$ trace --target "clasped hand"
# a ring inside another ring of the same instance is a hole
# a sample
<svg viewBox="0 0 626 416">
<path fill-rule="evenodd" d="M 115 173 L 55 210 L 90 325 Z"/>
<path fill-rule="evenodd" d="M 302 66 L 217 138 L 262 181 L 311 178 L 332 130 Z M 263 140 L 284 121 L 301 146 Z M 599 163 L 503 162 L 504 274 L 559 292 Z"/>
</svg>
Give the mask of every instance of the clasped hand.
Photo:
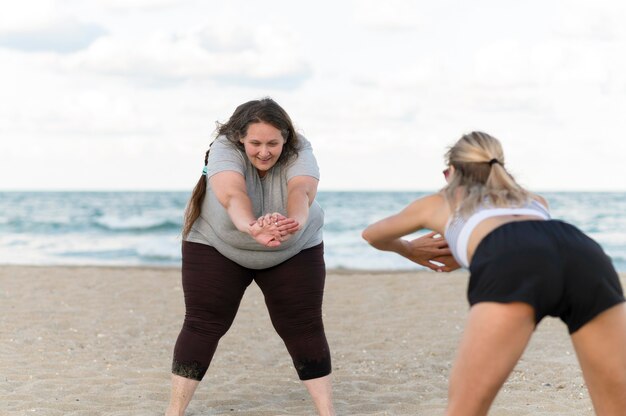
<svg viewBox="0 0 626 416">
<path fill-rule="evenodd" d="M 296 220 L 275 212 L 276 213 L 267 214 L 250 223 L 250 234 L 256 241 L 265 246 L 270 247 L 276 247 L 290 238 L 300 229 L 300 224 Z"/>
<path fill-rule="evenodd" d="M 436 232 L 432 232 L 418 238 L 405 242 L 407 249 L 406 257 L 418 264 L 438 272 L 448 272 L 460 268 L 459 264 L 455 260 L 451 253 L 446 240 Z"/>
</svg>

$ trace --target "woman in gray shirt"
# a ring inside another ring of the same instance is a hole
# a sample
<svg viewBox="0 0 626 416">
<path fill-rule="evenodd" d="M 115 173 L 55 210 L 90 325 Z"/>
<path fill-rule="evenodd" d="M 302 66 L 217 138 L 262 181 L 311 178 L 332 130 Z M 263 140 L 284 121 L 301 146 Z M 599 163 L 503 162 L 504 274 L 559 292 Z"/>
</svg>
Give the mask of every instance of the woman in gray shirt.
<svg viewBox="0 0 626 416">
<path fill-rule="evenodd" d="M 315 199 L 319 177 L 319 170 L 309 142 L 295 131 L 288 114 L 273 100 L 266 98 L 241 104 L 227 122 L 218 127 L 218 136 L 205 156 L 205 170 L 193 193 L 186 209 L 182 251 L 182 278 L 186 309 L 185 320 L 175 346 L 172 367 L 172 396 L 166 415 L 182 415 L 200 381 L 206 373 L 220 338 L 226 333 L 233 321 L 245 289 L 254 280 L 263 292 L 273 325 L 285 344 L 300 378 L 309 392 L 320 415 L 333 415 L 331 380 L 331 359 L 322 321 L 322 305 L 325 275 L 322 238 L 323 212 Z"/>
</svg>

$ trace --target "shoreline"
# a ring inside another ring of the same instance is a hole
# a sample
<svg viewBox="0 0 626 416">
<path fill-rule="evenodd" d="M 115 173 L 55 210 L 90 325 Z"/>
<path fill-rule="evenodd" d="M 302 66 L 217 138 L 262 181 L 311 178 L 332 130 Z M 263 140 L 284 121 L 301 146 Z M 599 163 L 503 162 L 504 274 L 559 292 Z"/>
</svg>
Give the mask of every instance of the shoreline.
<svg viewBox="0 0 626 416">
<path fill-rule="evenodd" d="M 143 270 L 169 270 L 180 271 L 181 266 L 169 265 L 124 265 L 74 264 L 4 264 L 0 263 L 0 269 L 5 268 L 59 269 L 107 269 L 116 270 L 120 269 Z M 326 268 L 327 275 L 333 274 L 340 275 L 367 274 L 382 275 L 394 275 L 410 273 L 430 273 L 431 271 L 424 268 L 417 268 L 413 269 L 366 269 L 344 268 Z M 462 270 L 456 270 L 451 273 L 466 273 Z"/>
<path fill-rule="evenodd" d="M 118 270 L 122 269 L 139 270 L 170 271 L 176 271 L 180 272 L 181 266 L 165 265 L 105 265 L 87 264 L 83 265 L 65 264 L 4 264 L 0 263 L 0 269 L 17 269 L 21 268 L 26 269 L 64 269 L 77 270 L 81 269 L 108 270 Z M 424 268 L 406 269 L 367 269 L 345 268 L 326 268 L 327 275 L 352 275 L 356 274 L 373 275 L 398 275 L 411 274 L 434 273 L 438 275 L 461 275 L 469 276 L 469 270 L 460 269 L 447 273 L 438 273 Z M 626 271 L 616 270 L 622 280 L 626 279 Z"/>
<path fill-rule="evenodd" d="M 162 415 L 169 397 L 169 379 L 172 349 L 185 315 L 179 268 L 134 266 L 11 266 L 0 267 L 0 336 L 4 342 L 0 354 L 0 413 L 12 416 L 29 414 L 62 415 Z M 447 380 L 468 309 L 465 297 L 467 271 L 459 271 L 448 274 L 425 271 L 395 271 L 328 270 L 323 314 L 332 355 L 335 404 L 338 414 L 369 415 L 430 415 L 444 412 L 447 394 Z M 273 330 L 260 290 L 253 283 L 246 292 L 233 326 L 220 342 L 216 355 L 189 408 L 188 415 L 313 415 L 314 407 L 296 375 L 283 343 Z M 591 414 L 591 403 L 564 323 L 548 317 L 538 327 L 529 346 L 493 404 L 490 415 L 517 416 L 539 413 L 546 416 Z M 620 273 L 622 284 L 626 283 L 626 274 Z"/>
</svg>

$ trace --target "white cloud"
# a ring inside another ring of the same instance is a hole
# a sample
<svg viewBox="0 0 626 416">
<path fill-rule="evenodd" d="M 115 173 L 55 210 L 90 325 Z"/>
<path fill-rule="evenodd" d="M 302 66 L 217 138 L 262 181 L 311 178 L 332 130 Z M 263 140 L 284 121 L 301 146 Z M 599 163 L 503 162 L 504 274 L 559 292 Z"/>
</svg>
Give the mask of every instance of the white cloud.
<svg viewBox="0 0 626 416">
<path fill-rule="evenodd" d="M 0 47 L 0 90 L 7 99 L 0 101 L 0 188 L 145 188 L 189 188 L 195 181 L 215 120 L 224 121 L 239 103 L 268 94 L 276 99 L 312 141 L 323 172 L 322 189 L 435 189 L 441 186 L 442 153 L 461 133 L 480 128 L 504 140 L 508 161 L 525 185 L 538 189 L 624 189 L 625 170 L 623 166 L 626 97 L 626 27 L 622 25 L 626 9 L 607 0 L 597 3 L 567 2 L 557 6 L 533 0 L 510 11 L 494 1 L 463 2 L 361 2 L 299 6 L 277 0 L 261 4 L 234 0 L 228 4 L 208 2 L 130 1 L 105 0 L 88 9 L 80 0 L 65 0 L 61 3 L 43 2 L 41 10 L 32 2 L 16 2 L 9 14 L 0 12 L 3 32 L 38 31 L 64 19 L 92 23 L 109 31 L 81 50 L 62 54 L 54 52 L 28 53 Z M 559 162 L 576 169 L 555 168 Z M 46 168 L 43 181 L 38 167 Z"/>
<path fill-rule="evenodd" d="M 587 2 L 571 2 L 567 1 L 563 5 L 561 10 L 559 26 L 554 29 L 557 35 L 585 42 L 590 41 L 610 41 L 622 36 L 626 33 L 623 23 L 624 12 L 626 12 L 626 6 L 617 2 L 605 2 L 601 1 Z"/>
<path fill-rule="evenodd" d="M 247 30 L 242 30 L 242 26 L 217 24 L 208 26 L 196 31 L 192 36 L 196 37 L 200 46 L 210 52 L 232 52 L 230 53 L 241 52 L 257 48 L 257 44 L 266 41 L 275 42 L 275 39 L 281 39 L 282 36 L 277 36 L 272 40 L 272 33 L 264 30 L 265 39 L 257 39 L 254 32 Z"/>
<path fill-rule="evenodd" d="M 441 81 L 442 64 L 436 58 L 427 56 L 417 56 L 410 65 L 387 66 L 371 68 L 366 72 L 357 72 L 354 77 L 354 82 L 359 85 L 387 90 L 402 90 L 423 88 Z"/>
<path fill-rule="evenodd" d="M 258 83 L 268 83 L 277 87 L 292 88 L 305 81 L 310 75 L 310 67 L 298 52 L 291 35 L 267 27 L 259 27 L 252 31 L 240 30 L 227 32 L 206 28 L 172 34 L 164 33 L 154 33 L 144 37 L 129 39 L 112 35 L 98 39 L 85 51 L 76 54 L 68 61 L 68 67 L 96 73 L 114 75 L 157 83 L 197 79 L 210 79 L 220 83 L 248 85 Z"/>
<path fill-rule="evenodd" d="M 60 19 L 45 23 L 36 28 L 8 31 L 0 31 L 0 46 L 2 46 L 27 52 L 48 52 L 69 53 L 78 51 L 87 47 L 96 39 L 105 34 L 106 30 L 97 24 L 80 22 L 75 19 Z"/>
<path fill-rule="evenodd" d="M 507 40 L 500 40 L 480 48 L 475 55 L 474 59 L 475 83 L 484 88 L 508 88 L 512 89 L 524 87 L 536 90 L 546 88 L 555 83 L 572 85 L 577 84 L 592 84 L 600 87 L 607 83 L 612 61 L 620 58 L 614 54 L 616 48 L 608 44 L 589 39 L 585 41 L 559 38 L 554 38 L 541 43 L 523 45 L 518 42 Z"/>
<path fill-rule="evenodd" d="M 352 3 L 354 10 L 354 18 L 357 23 L 369 29 L 387 31 L 401 31 L 405 30 L 416 29 L 420 23 L 421 16 L 418 12 L 421 7 L 417 2 L 406 0 L 388 0 L 384 1 L 370 0 L 357 0 Z"/>
<path fill-rule="evenodd" d="M 158 9 L 178 5 L 184 2 L 184 0 L 98 0 L 97 3 L 106 9 L 121 11 L 122 10 L 143 10 Z"/>
<path fill-rule="evenodd" d="M 494 87 L 515 87 L 521 85 L 529 86 L 535 83 L 531 75 L 529 57 L 529 50 L 521 45 L 517 41 L 509 39 L 501 39 L 478 49 L 474 57 L 474 68 L 475 82 L 481 86 Z"/>
<path fill-rule="evenodd" d="M 21 0 L 12 2 L 3 2 L 0 5 L 0 29 L 2 32 L 31 30 L 38 29 L 48 24 L 53 20 L 58 17 L 54 0 Z"/>
</svg>

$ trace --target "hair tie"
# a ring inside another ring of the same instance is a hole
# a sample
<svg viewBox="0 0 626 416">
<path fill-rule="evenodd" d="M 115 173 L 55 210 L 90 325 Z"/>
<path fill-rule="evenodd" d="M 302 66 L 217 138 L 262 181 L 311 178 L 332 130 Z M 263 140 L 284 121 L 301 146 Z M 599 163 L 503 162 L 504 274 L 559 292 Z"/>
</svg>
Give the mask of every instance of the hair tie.
<svg viewBox="0 0 626 416">
<path fill-rule="evenodd" d="M 203 170 L 202 171 L 202 175 L 205 176 L 207 175 L 207 166 L 204 166 Z"/>
<path fill-rule="evenodd" d="M 496 163 L 501 164 L 496 158 L 491 159 L 488 163 L 489 163 L 489 166 L 491 166 Z"/>
</svg>

